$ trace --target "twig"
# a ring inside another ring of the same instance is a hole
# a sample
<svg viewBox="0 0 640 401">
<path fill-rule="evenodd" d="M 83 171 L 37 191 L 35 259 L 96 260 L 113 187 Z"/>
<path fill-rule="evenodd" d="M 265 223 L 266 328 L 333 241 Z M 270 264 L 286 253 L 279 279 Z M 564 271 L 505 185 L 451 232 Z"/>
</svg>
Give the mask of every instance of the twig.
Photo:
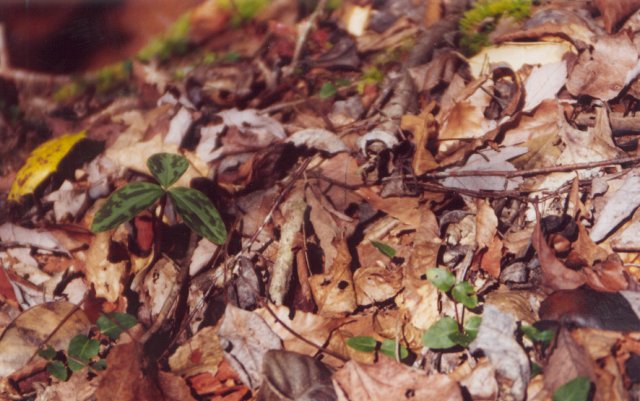
<svg viewBox="0 0 640 401">
<path fill-rule="evenodd" d="M 10 65 L 9 54 L 6 41 L 6 32 L 4 24 L 0 23 L 0 71 L 5 71 L 9 69 Z"/>
<path fill-rule="evenodd" d="M 614 165 L 640 162 L 640 156 L 628 157 L 604 160 L 602 161 L 579 163 L 525 170 L 508 171 L 502 170 L 461 170 L 427 174 L 422 175 L 421 178 L 436 179 L 452 177 L 487 176 L 500 176 L 508 178 L 515 177 L 523 177 L 558 172 L 580 170 Z"/>
<path fill-rule="evenodd" d="M 294 72 L 298 65 L 304 45 L 305 44 L 310 31 L 314 24 L 326 7 L 327 0 L 319 0 L 314 11 L 313 12 L 302 26 L 300 29 L 300 34 L 296 43 L 292 60 L 289 66 L 285 70 L 283 75 L 288 76 Z"/>
</svg>

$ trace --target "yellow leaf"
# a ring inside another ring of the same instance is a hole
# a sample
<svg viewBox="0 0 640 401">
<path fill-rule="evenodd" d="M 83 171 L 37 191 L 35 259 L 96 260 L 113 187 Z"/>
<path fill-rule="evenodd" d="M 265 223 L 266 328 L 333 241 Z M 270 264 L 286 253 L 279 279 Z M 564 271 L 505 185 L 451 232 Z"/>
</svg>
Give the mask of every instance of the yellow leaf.
<svg viewBox="0 0 640 401">
<path fill-rule="evenodd" d="M 8 196 L 8 201 L 18 202 L 24 196 L 34 193 L 37 187 L 52 174 L 56 172 L 61 162 L 69 152 L 78 142 L 86 137 L 86 131 L 82 131 L 75 134 L 67 134 L 57 138 L 47 141 L 34 149 L 22 168 L 17 173 Z"/>
</svg>

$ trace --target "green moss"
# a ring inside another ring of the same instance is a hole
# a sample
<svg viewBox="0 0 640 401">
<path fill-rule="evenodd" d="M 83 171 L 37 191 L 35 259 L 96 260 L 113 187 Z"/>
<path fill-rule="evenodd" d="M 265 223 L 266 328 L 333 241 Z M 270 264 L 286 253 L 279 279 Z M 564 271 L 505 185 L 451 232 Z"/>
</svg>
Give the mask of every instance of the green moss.
<svg viewBox="0 0 640 401">
<path fill-rule="evenodd" d="M 126 83 L 130 79 L 133 67 L 131 60 L 126 60 L 121 62 L 107 66 L 99 70 L 95 75 L 95 84 L 97 93 L 100 94 L 108 92 L 117 86 Z"/>
<path fill-rule="evenodd" d="M 358 93 L 362 94 L 366 85 L 371 84 L 376 85 L 382 82 L 384 78 L 384 74 L 375 66 L 371 66 L 364 69 L 363 74 L 356 86 Z"/>
<path fill-rule="evenodd" d="M 64 102 L 69 100 L 75 97 L 86 89 L 85 83 L 78 81 L 74 81 L 69 83 L 64 84 L 55 90 L 52 97 L 55 102 Z"/>
<path fill-rule="evenodd" d="M 521 20 L 526 18 L 530 15 L 532 2 L 531 0 L 480 0 L 475 3 L 473 8 L 467 11 L 459 21 L 459 28 L 462 34 L 460 45 L 464 53 L 469 56 L 476 53 L 489 44 L 489 33 L 494 30 L 497 22 L 501 17 L 510 17 L 516 20 Z"/>
<path fill-rule="evenodd" d="M 246 21 L 250 20 L 269 4 L 269 0 L 218 0 L 218 4 L 225 9 L 232 10 L 231 23 L 234 27 Z"/>
<path fill-rule="evenodd" d="M 137 57 L 142 61 L 147 61 L 156 58 L 162 61 L 169 59 L 171 56 L 176 55 L 184 54 L 188 47 L 188 37 L 190 29 L 190 13 L 185 13 L 174 23 L 164 35 L 149 42 L 143 49 L 138 52 Z"/>
</svg>

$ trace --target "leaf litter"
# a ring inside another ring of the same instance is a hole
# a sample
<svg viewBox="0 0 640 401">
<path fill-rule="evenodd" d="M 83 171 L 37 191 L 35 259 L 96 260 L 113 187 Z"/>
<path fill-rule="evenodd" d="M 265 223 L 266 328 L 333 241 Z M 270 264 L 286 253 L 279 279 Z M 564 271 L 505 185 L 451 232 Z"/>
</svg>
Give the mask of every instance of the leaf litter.
<svg viewBox="0 0 640 401">
<path fill-rule="evenodd" d="M 195 6 L 165 35 L 130 60 L 127 78 L 100 82 L 100 74 L 42 80 L 43 74 L 0 66 L 0 83 L 17 87 L 20 97 L 0 96 L 0 121 L 1 136 L 21 138 L 24 149 L 0 163 L 0 264 L 1 393 L 8 398 L 130 400 L 316 400 L 439 399 L 636 400 L 640 385 L 640 279 L 637 177 L 638 153 L 639 2 L 602 0 L 589 7 L 580 2 L 479 0 L 466 15 L 467 1 L 326 2 L 307 9 L 294 3 L 206 0 Z M 51 346 L 59 358 L 78 332 L 99 343 L 98 356 L 106 361 L 106 370 L 78 369 L 66 383 L 49 374 L 37 351 Z M 116 200 L 132 204 L 130 210 L 111 223 L 101 208 L 106 197 L 127 185 L 157 190 L 141 203 L 120 191 Z M 140 323 L 132 328 L 109 326 L 123 335 L 116 340 L 91 328 L 101 314 L 127 313 Z M 208 239 L 191 230 L 195 216 L 219 227 Z M 91 142 L 104 147 L 83 159 L 77 152 Z M 197 207 L 205 201 L 220 212 L 205 216 Z M 527 15 L 509 18 L 516 4 L 526 4 Z M 473 40 L 485 45 L 463 57 Z M 473 25 L 477 15 L 491 26 Z M 107 228 L 93 235 L 95 222 Z"/>
</svg>

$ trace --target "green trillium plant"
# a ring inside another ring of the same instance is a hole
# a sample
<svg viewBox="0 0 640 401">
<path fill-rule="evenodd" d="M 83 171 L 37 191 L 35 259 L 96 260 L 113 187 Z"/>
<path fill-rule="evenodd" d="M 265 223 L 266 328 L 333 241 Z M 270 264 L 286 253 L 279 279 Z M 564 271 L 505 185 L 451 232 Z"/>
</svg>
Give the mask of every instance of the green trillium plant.
<svg viewBox="0 0 640 401">
<path fill-rule="evenodd" d="M 131 183 L 119 189 L 113 193 L 95 215 L 90 229 L 95 233 L 111 230 L 131 219 L 160 200 L 162 206 L 159 218 L 162 216 L 167 197 L 171 200 L 177 212 L 188 227 L 198 234 L 217 244 L 223 244 L 227 235 L 226 229 L 219 213 L 213 204 L 201 191 L 186 187 L 171 187 L 185 172 L 189 166 L 187 159 L 180 155 L 165 153 L 158 153 L 149 157 L 146 164 L 157 183 L 143 182 Z"/>
</svg>

